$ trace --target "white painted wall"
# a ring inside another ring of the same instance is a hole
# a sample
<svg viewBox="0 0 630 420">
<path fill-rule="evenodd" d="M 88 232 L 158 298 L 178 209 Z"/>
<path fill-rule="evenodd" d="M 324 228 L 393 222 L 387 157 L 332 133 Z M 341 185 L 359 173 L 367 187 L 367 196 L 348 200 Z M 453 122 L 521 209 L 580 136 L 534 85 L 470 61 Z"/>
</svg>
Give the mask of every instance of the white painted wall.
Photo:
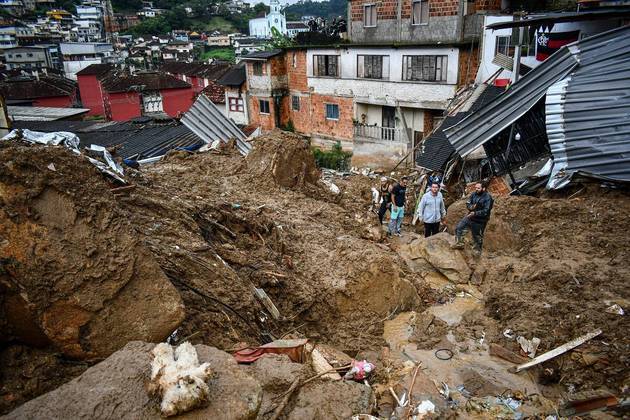
<svg viewBox="0 0 630 420">
<path fill-rule="evenodd" d="M 235 112 L 229 110 L 229 98 L 239 98 L 239 92 L 235 90 L 226 89 L 225 96 L 225 109 L 224 113 L 227 117 L 231 119 L 237 124 L 247 125 L 249 124 L 248 111 L 248 106 L 247 95 L 243 94 L 240 99 L 243 99 L 243 112 Z"/>
<path fill-rule="evenodd" d="M 458 65 L 458 48 L 404 48 L 350 47 L 337 49 L 308 49 L 307 54 L 307 67 L 308 85 L 316 94 L 354 97 L 357 102 L 394 106 L 398 105 L 407 107 L 422 108 L 445 109 L 449 99 L 453 97 L 456 89 Z M 448 58 L 446 83 L 442 82 L 428 82 L 402 81 L 402 63 L 404 55 L 446 55 Z M 389 77 L 382 79 L 374 80 L 361 78 L 357 78 L 357 55 L 380 55 L 389 56 Z M 339 55 L 340 78 L 315 77 L 313 73 L 313 55 Z"/>
<path fill-rule="evenodd" d="M 482 54 L 479 68 L 476 79 L 476 83 L 482 83 L 501 68 L 492 63 L 495 56 L 496 42 L 496 36 L 511 36 L 512 28 L 496 30 L 486 29 L 485 28 L 482 39 Z M 509 22 L 513 21 L 513 17 L 504 15 L 498 16 L 494 16 L 486 15 L 484 21 L 484 27 L 491 24 L 503 22 Z M 504 70 L 499 74 L 498 78 L 510 78 L 512 72 Z"/>
</svg>

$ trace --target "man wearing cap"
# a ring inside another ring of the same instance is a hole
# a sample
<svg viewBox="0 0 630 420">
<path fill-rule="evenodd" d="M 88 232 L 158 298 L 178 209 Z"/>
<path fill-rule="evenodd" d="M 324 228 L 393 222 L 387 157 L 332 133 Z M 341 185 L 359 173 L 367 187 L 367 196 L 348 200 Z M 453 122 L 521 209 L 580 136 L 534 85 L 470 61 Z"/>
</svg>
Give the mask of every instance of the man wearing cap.
<svg viewBox="0 0 630 420">
<path fill-rule="evenodd" d="M 390 194 L 392 203 L 390 214 L 390 220 L 388 228 L 388 234 L 390 235 L 394 234 L 399 237 L 401 234 L 400 230 L 403 223 L 405 199 L 407 183 L 407 177 L 402 177 L 399 183 L 395 184 L 392 189 Z"/>
</svg>

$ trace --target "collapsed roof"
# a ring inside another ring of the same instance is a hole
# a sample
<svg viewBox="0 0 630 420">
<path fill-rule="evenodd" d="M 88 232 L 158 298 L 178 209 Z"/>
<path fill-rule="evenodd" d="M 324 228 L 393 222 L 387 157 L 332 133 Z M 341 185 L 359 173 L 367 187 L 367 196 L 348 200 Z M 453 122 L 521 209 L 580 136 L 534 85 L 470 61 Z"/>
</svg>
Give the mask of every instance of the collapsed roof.
<svg viewBox="0 0 630 420">
<path fill-rule="evenodd" d="M 560 188 L 567 184 L 575 173 L 612 181 L 630 181 L 630 84 L 630 27 L 621 27 L 565 46 L 536 68 L 494 101 L 453 126 L 444 130 L 445 135 L 460 156 L 464 157 L 493 138 L 532 110 L 538 102 L 543 104 L 545 129 L 554 163 L 547 188 Z"/>
</svg>

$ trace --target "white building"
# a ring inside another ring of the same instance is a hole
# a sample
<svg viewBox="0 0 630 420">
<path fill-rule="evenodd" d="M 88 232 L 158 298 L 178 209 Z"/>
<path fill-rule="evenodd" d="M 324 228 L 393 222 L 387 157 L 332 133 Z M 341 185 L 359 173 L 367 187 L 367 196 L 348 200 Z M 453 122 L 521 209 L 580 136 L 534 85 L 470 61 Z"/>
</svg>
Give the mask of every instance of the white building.
<svg viewBox="0 0 630 420">
<path fill-rule="evenodd" d="M 270 5 L 270 13 L 262 17 L 249 20 L 249 28 L 250 36 L 260 38 L 271 38 L 272 34 L 272 28 L 276 28 L 276 30 L 282 34 L 287 34 L 286 16 L 281 11 L 279 0 L 271 0 Z"/>
<path fill-rule="evenodd" d="M 60 43 L 59 47 L 63 58 L 63 66 L 66 77 L 71 79 L 76 80 L 76 73 L 92 64 L 102 64 L 112 62 L 114 50 L 112 44 L 107 43 L 85 42 L 79 42 L 75 43 Z"/>
<path fill-rule="evenodd" d="M 308 26 L 305 22 L 299 21 L 290 21 L 286 23 L 287 30 L 287 34 L 290 38 L 294 38 L 298 33 L 302 32 L 306 32 L 310 31 Z"/>
</svg>

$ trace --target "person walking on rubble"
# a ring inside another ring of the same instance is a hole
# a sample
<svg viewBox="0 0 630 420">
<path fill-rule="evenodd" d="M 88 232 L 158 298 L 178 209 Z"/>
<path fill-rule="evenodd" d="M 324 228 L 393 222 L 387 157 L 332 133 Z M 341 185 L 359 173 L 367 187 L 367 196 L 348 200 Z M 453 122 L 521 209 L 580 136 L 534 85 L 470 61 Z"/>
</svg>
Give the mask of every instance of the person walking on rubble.
<svg viewBox="0 0 630 420">
<path fill-rule="evenodd" d="M 378 212 L 379 221 L 382 226 L 383 220 L 386 212 L 391 206 L 391 195 L 392 185 L 390 185 L 386 177 L 381 177 L 380 182 L 379 192 L 380 196 L 380 206 Z"/>
<path fill-rule="evenodd" d="M 467 230 L 471 230 L 474 243 L 474 252 L 480 256 L 483 243 L 483 235 L 488 221 L 490 217 L 493 204 L 493 198 L 487 190 L 488 182 L 480 182 L 475 184 L 475 190 L 471 195 L 466 204 L 469 213 L 460 220 L 456 227 L 456 243 L 451 247 L 454 249 L 460 249 L 464 248 L 463 237 Z"/>
<path fill-rule="evenodd" d="M 446 210 L 442 194 L 440 191 L 440 186 L 438 182 L 433 182 L 430 186 L 429 191 L 425 193 L 422 197 L 416 213 L 419 219 L 420 217 L 424 224 L 424 233 L 425 237 L 429 237 L 439 232 L 440 225 L 445 223 Z"/>
<path fill-rule="evenodd" d="M 403 220 L 407 181 L 407 177 L 402 177 L 399 183 L 395 184 L 392 189 L 390 194 L 391 196 L 391 201 L 390 220 L 388 228 L 388 234 L 390 235 L 394 234 L 397 236 L 401 236 L 401 228 Z"/>
</svg>

